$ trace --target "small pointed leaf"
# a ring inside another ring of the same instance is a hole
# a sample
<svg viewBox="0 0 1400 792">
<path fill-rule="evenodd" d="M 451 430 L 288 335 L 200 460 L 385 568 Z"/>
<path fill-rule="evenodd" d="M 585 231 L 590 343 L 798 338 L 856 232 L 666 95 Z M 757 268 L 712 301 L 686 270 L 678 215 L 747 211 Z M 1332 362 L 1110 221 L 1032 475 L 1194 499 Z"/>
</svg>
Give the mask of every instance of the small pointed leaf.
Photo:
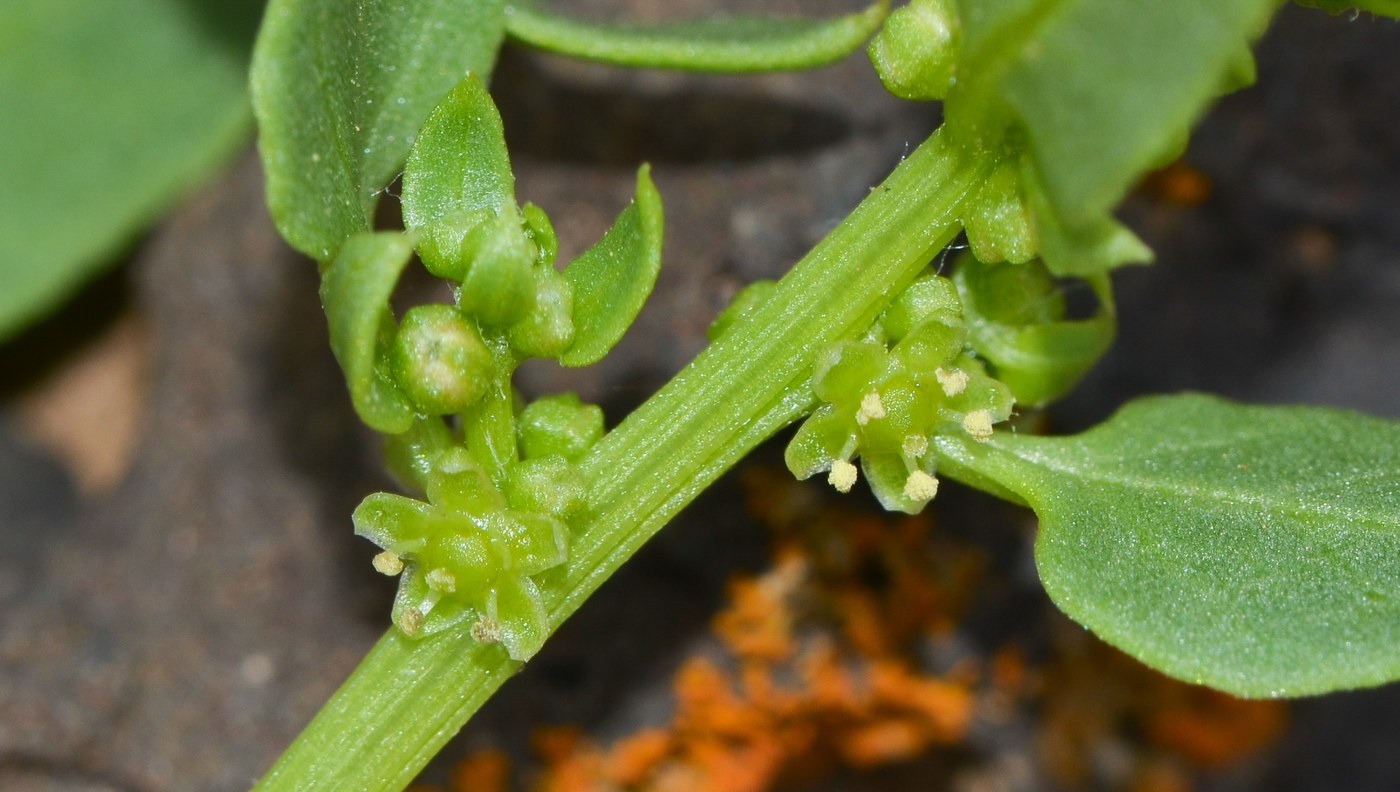
<svg viewBox="0 0 1400 792">
<path fill-rule="evenodd" d="M 573 367 L 585 366 L 597 362 L 615 345 L 634 320 L 654 286 L 660 268 L 663 236 L 663 211 L 660 197 L 651 180 L 649 166 L 643 165 L 637 176 L 636 198 L 602 239 L 572 262 L 562 273 L 574 285 L 574 343 L 559 359 L 563 365 Z"/>
<path fill-rule="evenodd" d="M 837 61 L 862 45 L 879 27 L 888 9 L 888 0 L 881 0 L 859 12 L 827 20 L 790 19 L 755 17 L 721 17 L 645 27 L 585 23 L 555 15 L 533 0 L 514 0 L 506 8 L 506 25 L 510 36 L 532 46 L 572 56 L 628 66 L 716 72 L 761 72 L 812 68 Z"/>
<path fill-rule="evenodd" d="M 415 230 L 454 216 L 465 216 L 480 209 L 494 215 L 514 202 L 514 181 L 505 144 L 502 122 L 494 103 L 477 75 L 470 74 L 438 103 L 426 120 L 408 157 L 403 180 L 403 211 L 405 228 Z"/>
</svg>

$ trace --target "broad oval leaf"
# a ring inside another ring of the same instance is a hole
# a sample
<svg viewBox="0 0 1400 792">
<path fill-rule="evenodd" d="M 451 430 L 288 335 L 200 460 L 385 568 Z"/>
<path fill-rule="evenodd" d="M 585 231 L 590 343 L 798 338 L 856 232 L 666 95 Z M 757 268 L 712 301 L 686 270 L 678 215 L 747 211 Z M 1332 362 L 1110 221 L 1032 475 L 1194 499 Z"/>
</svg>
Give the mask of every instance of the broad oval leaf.
<svg viewBox="0 0 1400 792">
<path fill-rule="evenodd" d="M 330 345 L 345 374 L 355 409 L 365 423 L 378 431 L 395 434 L 407 431 L 413 426 L 415 415 L 408 399 L 395 383 L 389 370 L 387 354 L 396 328 L 388 304 L 397 281 L 413 252 L 410 238 L 400 233 L 361 233 L 348 239 L 335 259 L 323 273 L 320 294 L 328 320 Z"/>
<path fill-rule="evenodd" d="M 504 33 L 504 0 L 419 0 L 409 3 L 384 0 L 270 0 L 254 54 L 252 88 L 271 212 L 283 236 L 296 248 L 323 262 L 332 258 L 346 237 L 369 229 L 377 198 L 397 174 L 421 125 L 441 98 L 469 72 L 488 75 Z"/>
<path fill-rule="evenodd" d="M 1329 408 L 1244 406 L 1202 394 L 1139 399 L 1097 428 L 1074 437 L 1044 438 L 999 433 L 985 447 L 940 437 L 937 449 L 959 467 L 976 471 L 1020 495 L 1042 521 L 1035 553 L 1046 591 L 1066 613 L 1115 645 L 1170 675 L 1245 696 L 1297 696 L 1380 684 L 1400 677 L 1400 423 Z"/>
<path fill-rule="evenodd" d="M 635 200 L 623 212 L 613 226 L 599 242 L 570 263 L 563 273 L 574 287 L 574 321 L 576 332 L 574 343 L 559 359 L 561 364 L 572 367 L 586 366 L 598 361 L 617 343 L 634 320 L 653 288 L 660 269 L 664 219 L 661 199 L 651 179 L 649 166 L 643 164 L 638 173 Z"/>
<path fill-rule="evenodd" d="M 493 215 L 514 202 L 514 185 L 499 112 L 480 79 L 470 74 L 438 103 L 420 130 L 405 167 L 403 185 L 403 212 L 406 229 L 415 230 L 451 216 L 486 210 Z"/>
<path fill-rule="evenodd" d="M 217 11 L 160 0 L 96 3 L 85 0 L 10 0 L 0 4 L 0 251 L 0 339 L 9 335 L 59 301 L 103 265 L 184 191 L 224 163 L 245 141 L 250 122 L 245 84 L 246 52 L 258 9 L 255 1 Z"/>
<path fill-rule="evenodd" d="M 524 43 L 553 52 L 627 66 L 718 72 L 761 72 L 812 68 L 839 60 L 861 46 L 878 29 L 888 10 L 888 0 L 880 0 L 862 11 L 836 18 L 821 20 L 773 18 L 747 16 L 721 17 L 644 27 L 585 23 L 554 14 L 533 0 L 514 0 L 505 8 L 508 34 Z"/>
</svg>

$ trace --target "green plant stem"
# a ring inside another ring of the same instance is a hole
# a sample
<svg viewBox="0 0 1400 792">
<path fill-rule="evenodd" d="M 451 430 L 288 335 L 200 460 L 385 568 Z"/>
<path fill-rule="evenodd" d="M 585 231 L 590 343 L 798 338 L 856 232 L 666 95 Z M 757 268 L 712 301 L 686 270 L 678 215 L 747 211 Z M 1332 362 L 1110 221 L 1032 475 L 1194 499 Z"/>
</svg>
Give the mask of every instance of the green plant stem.
<svg viewBox="0 0 1400 792">
<path fill-rule="evenodd" d="M 816 353 L 833 341 L 865 331 L 889 302 L 961 230 L 960 208 L 970 189 L 997 163 L 993 156 L 975 156 L 947 145 L 937 132 L 905 161 L 782 280 L 769 301 L 733 327 L 599 443 L 583 463 L 590 487 L 591 511 L 577 526 L 568 564 L 545 579 L 554 629 L 573 613 L 617 568 L 707 486 L 764 439 L 811 410 L 815 400 L 808 383 Z M 475 643 L 465 629 L 413 642 L 391 628 L 256 788 L 260 790 L 346 790 L 392 792 L 404 788 L 441 747 L 518 667 L 500 647 Z"/>
</svg>

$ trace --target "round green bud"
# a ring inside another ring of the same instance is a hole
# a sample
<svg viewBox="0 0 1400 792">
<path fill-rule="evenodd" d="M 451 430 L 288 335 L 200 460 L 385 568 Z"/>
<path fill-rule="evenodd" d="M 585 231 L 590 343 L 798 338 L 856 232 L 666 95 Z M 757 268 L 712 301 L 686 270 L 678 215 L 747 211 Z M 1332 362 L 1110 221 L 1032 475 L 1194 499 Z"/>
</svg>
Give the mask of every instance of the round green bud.
<svg viewBox="0 0 1400 792">
<path fill-rule="evenodd" d="M 557 454 L 570 461 L 578 461 L 602 437 L 604 426 L 602 409 L 595 405 L 582 404 L 575 393 L 565 393 L 541 398 L 526 407 L 519 417 L 518 426 L 521 453 L 527 459 Z"/>
<path fill-rule="evenodd" d="M 907 334 L 892 350 L 893 356 L 914 373 L 929 373 L 939 368 L 962 352 L 966 336 L 965 328 L 960 322 L 955 325 L 946 324 L 939 315 L 924 321 Z"/>
<path fill-rule="evenodd" d="M 536 249 L 522 227 L 519 214 L 513 207 L 502 211 L 499 216 L 474 228 L 463 243 L 470 256 L 471 263 L 458 294 L 459 308 L 477 317 L 484 326 L 506 327 L 520 320 L 534 308 Z"/>
<path fill-rule="evenodd" d="M 573 286 L 568 279 L 547 264 L 536 267 L 535 309 L 510 328 L 508 336 L 511 346 L 526 356 L 540 358 L 554 358 L 564 353 L 572 345 L 575 334 L 573 319 Z"/>
<path fill-rule="evenodd" d="M 443 415 L 462 411 L 482 398 L 492 379 L 493 360 L 473 322 L 459 310 L 447 305 L 435 304 L 415 307 L 407 313 L 394 339 L 390 357 L 392 371 L 396 381 L 419 410 L 429 415 Z"/>
<path fill-rule="evenodd" d="M 890 340 L 897 342 L 901 340 L 915 327 L 932 317 L 942 317 L 945 324 L 953 325 L 961 321 L 962 307 L 955 285 L 948 279 L 929 273 L 917 279 L 897 297 L 880 319 L 881 326 Z"/>
<path fill-rule="evenodd" d="M 959 258 L 954 278 L 964 299 L 970 304 L 969 311 L 989 320 L 1012 326 L 1022 326 L 1060 321 L 1064 316 L 1066 305 L 1053 277 L 1039 259 L 1022 264 L 1005 263 L 985 264 L 969 254 Z"/>
<path fill-rule="evenodd" d="M 916 100 L 937 100 L 945 97 L 953 81 L 958 51 L 958 20 L 954 0 L 913 0 L 910 4 L 891 13 L 879 34 L 872 40 L 867 53 L 881 80 L 890 92 L 902 98 Z"/>
</svg>

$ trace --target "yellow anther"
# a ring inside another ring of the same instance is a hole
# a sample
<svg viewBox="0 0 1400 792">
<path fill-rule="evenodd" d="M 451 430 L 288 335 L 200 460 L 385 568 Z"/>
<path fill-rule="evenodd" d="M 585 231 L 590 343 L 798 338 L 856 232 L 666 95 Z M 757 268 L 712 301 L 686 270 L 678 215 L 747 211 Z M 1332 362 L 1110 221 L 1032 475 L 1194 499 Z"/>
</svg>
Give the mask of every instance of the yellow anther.
<svg viewBox="0 0 1400 792">
<path fill-rule="evenodd" d="M 904 489 L 904 494 L 912 500 L 921 501 L 931 500 L 937 493 L 939 483 L 937 479 L 922 470 L 917 470 L 909 474 Z"/>
<path fill-rule="evenodd" d="M 849 461 L 839 459 L 833 461 L 827 481 L 838 491 L 844 493 L 850 492 L 858 477 L 857 467 Z"/>
<path fill-rule="evenodd" d="M 424 622 L 424 616 L 417 608 L 409 607 L 404 609 L 400 612 L 399 625 L 404 634 L 410 637 L 414 637 L 421 632 Z"/>
<path fill-rule="evenodd" d="M 963 427 L 974 439 L 980 442 L 987 442 L 993 434 L 993 423 L 990 411 L 983 409 L 979 409 L 968 413 L 963 420 Z"/>
<path fill-rule="evenodd" d="M 429 588 L 437 592 L 446 594 L 455 592 L 456 588 L 455 575 L 442 568 L 438 568 L 430 571 L 426 576 L 426 582 Z"/>
<path fill-rule="evenodd" d="M 923 457 L 928 453 L 929 447 L 929 442 L 927 437 L 922 435 L 913 434 L 906 436 L 902 446 L 902 450 L 904 455 L 913 459 L 918 459 Z"/>
<path fill-rule="evenodd" d="M 474 623 L 470 629 L 470 634 L 473 639 L 482 644 L 495 644 L 501 642 L 501 626 L 494 620 L 486 617 Z"/>
<path fill-rule="evenodd" d="M 871 420 L 878 420 L 886 417 L 886 411 L 878 392 L 872 391 L 864 396 L 856 416 L 857 422 L 863 426 Z"/>
<path fill-rule="evenodd" d="M 389 576 L 398 576 L 403 570 L 405 565 L 401 557 L 391 550 L 386 550 L 374 556 L 372 563 L 375 569 L 382 574 Z"/>
<path fill-rule="evenodd" d="M 949 397 L 954 397 L 962 393 L 968 385 L 970 377 L 965 371 L 958 369 L 946 370 L 939 367 L 934 373 L 945 394 Z"/>
</svg>

